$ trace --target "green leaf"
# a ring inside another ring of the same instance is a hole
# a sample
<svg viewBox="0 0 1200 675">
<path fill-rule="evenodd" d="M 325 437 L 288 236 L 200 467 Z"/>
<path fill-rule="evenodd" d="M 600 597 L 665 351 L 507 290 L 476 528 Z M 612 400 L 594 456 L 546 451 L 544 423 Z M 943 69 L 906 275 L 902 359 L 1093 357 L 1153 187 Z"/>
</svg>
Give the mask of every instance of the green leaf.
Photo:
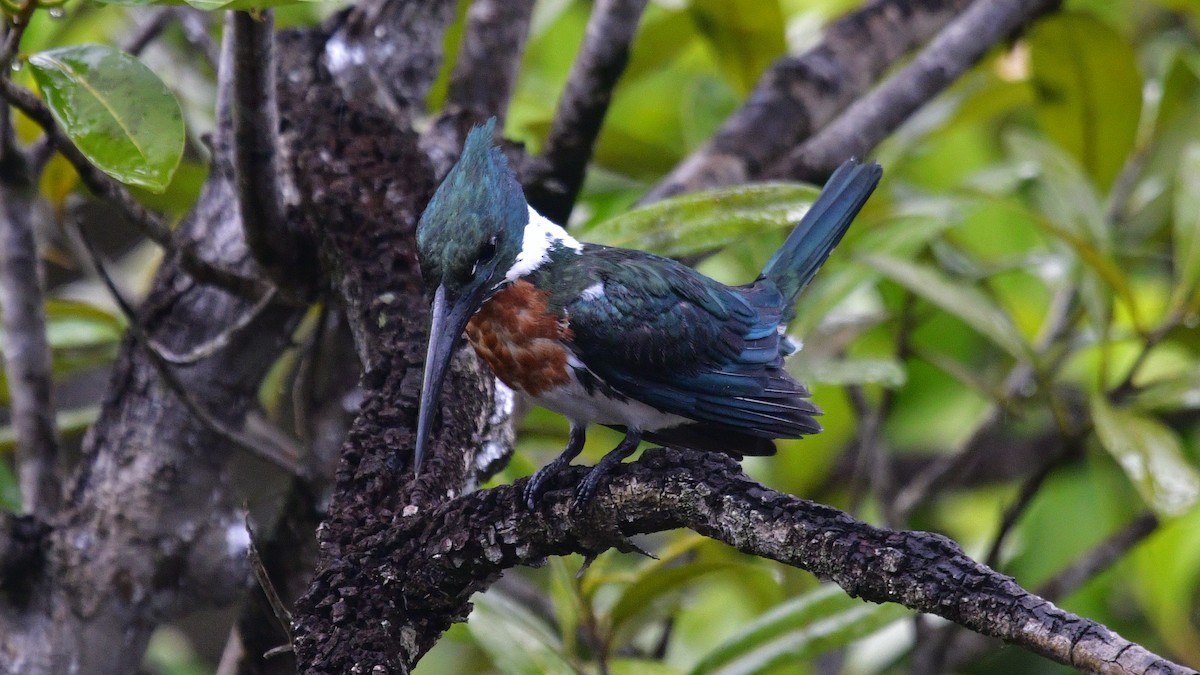
<svg viewBox="0 0 1200 675">
<path fill-rule="evenodd" d="M 863 258 L 865 262 L 887 277 L 905 287 L 915 294 L 928 300 L 959 319 L 1006 351 L 1020 361 L 1028 361 L 1031 356 L 1028 346 L 1008 315 L 976 288 L 950 279 L 934 269 L 907 261 L 883 255 L 868 255 Z"/>
<path fill-rule="evenodd" d="M 123 320 L 97 307 L 83 302 L 71 300 L 51 299 L 46 302 L 45 307 L 47 320 L 47 338 L 51 347 L 56 350 L 88 348 L 119 343 L 125 328 Z"/>
<path fill-rule="evenodd" d="M 900 256 L 911 256 L 954 225 L 958 218 L 947 205 L 946 201 L 914 200 L 906 205 L 910 210 L 898 218 L 877 224 L 875 228 L 855 237 L 850 244 L 853 251 L 865 251 Z M 804 291 L 797 309 L 797 316 L 789 329 L 800 336 L 809 335 L 835 307 L 861 286 L 875 279 L 878 275 L 865 264 L 835 265 L 822 271 Z"/>
<path fill-rule="evenodd" d="M 816 188 L 798 184 L 768 183 L 727 188 L 669 198 L 596 224 L 582 231 L 581 236 L 589 241 L 606 245 L 640 249 L 671 257 L 680 257 L 710 251 L 765 231 L 790 227 L 805 213 L 818 193 Z"/>
<path fill-rule="evenodd" d="M 845 645 L 869 634 L 900 618 L 911 615 L 911 611 L 896 604 L 873 605 L 850 597 L 836 585 L 827 584 L 815 590 L 778 606 L 744 628 L 711 651 L 690 671 L 690 675 L 727 675 L 760 673 L 774 666 L 802 659 L 827 650 Z"/>
<path fill-rule="evenodd" d="M 0 461 L 0 509 L 6 510 L 12 512 L 19 512 L 21 509 L 21 502 L 19 481 L 12 471 L 8 461 Z"/>
<path fill-rule="evenodd" d="M 78 436 L 85 432 L 99 417 L 100 406 L 90 406 L 83 408 L 75 409 L 58 412 L 55 419 L 55 425 L 60 435 L 65 437 Z M 16 430 L 11 426 L 7 425 L 0 428 L 0 452 L 6 452 L 14 450 L 17 444 Z M 4 489 L 0 487 L 0 494 Z M 4 498 L 0 496 L 0 503 Z"/>
<path fill-rule="evenodd" d="M 182 156 L 185 137 L 181 110 L 174 96 L 151 70 L 131 55 L 100 45 L 78 45 L 40 52 L 29 57 L 30 68 L 57 122 L 86 157 L 99 168 L 119 181 L 159 192 L 165 190 Z"/>
<path fill-rule="evenodd" d="M 564 655 L 561 643 L 548 626 L 523 606 L 500 594 L 494 593 L 478 594 L 473 598 L 474 609 L 467 624 L 470 633 L 480 647 L 489 655 L 500 672 L 510 675 L 571 674 L 575 672 Z"/>
<path fill-rule="evenodd" d="M 658 661 L 654 661 L 646 659 L 634 659 L 616 659 L 609 662 L 608 672 L 612 675 L 681 675 L 682 671 L 676 668 Z"/>
<path fill-rule="evenodd" d="M 607 615 L 611 631 L 615 634 L 638 616 L 655 609 L 658 600 L 678 590 L 692 581 L 708 573 L 731 567 L 731 563 L 717 563 L 690 561 L 684 559 L 694 554 L 697 548 L 705 544 L 708 540 L 700 535 L 690 534 L 671 543 L 659 553 L 658 558 L 643 565 L 631 577 L 629 582 Z M 591 596 L 596 590 L 596 579 L 589 579 L 591 587 L 584 592 Z"/>
<path fill-rule="evenodd" d="M 1111 233 L 1106 220 L 1104 205 L 1094 186 L 1083 172 L 1077 160 L 1044 139 L 1024 133 L 1015 132 L 1005 135 L 1005 142 L 1010 153 L 1042 179 L 1034 185 L 1037 205 L 1047 218 L 1064 230 L 1084 239 L 1103 251 L 1111 250 Z"/>
<path fill-rule="evenodd" d="M 1133 148 L 1140 116 L 1142 83 L 1134 51 L 1126 39 L 1106 24 L 1088 14 L 1064 12 L 1038 22 L 1030 34 L 1032 80 L 1036 93 L 1036 114 L 1043 131 L 1078 160 L 1099 187 L 1106 190 L 1117 176 Z"/>
<path fill-rule="evenodd" d="M 830 384 L 839 386 L 869 384 L 879 384 L 888 388 L 902 387 L 907 379 L 907 373 L 903 365 L 895 359 L 879 358 L 849 358 L 832 360 L 823 358 L 812 361 L 801 361 L 797 368 L 798 374 L 803 381 Z"/>
<path fill-rule="evenodd" d="M 1162 96 L 1158 107 L 1155 124 L 1155 130 L 1160 132 L 1176 121 L 1191 122 L 1197 95 L 1200 94 L 1200 60 L 1194 53 L 1181 49 L 1173 57 L 1162 79 Z"/>
<path fill-rule="evenodd" d="M 656 613 L 669 608 L 667 601 L 686 586 L 710 574 L 740 568 L 744 565 L 723 561 L 695 561 L 664 569 L 656 569 L 654 573 L 643 576 L 625 590 L 610 614 L 613 635 L 622 630 L 627 630 L 637 619 L 656 616 Z"/>
<path fill-rule="evenodd" d="M 1138 409 L 1149 411 L 1172 411 L 1190 409 L 1200 409 L 1200 366 L 1195 366 L 1175 375 L 1149 383 L 1140 391 L 1132 402 Z"/>
<path fill-rule="evenodd" d="M 1173 306 L 1185 302 L 1200 285 L 1200 143 L 1192 143 L 1185 148 L 1176 177 L 1174 196 L 1173 237 L 1173 252 L 1176 283 Z"/>
<path fill-rule="evenodd" d="M 116 351 L 124 331 L 124 323 L 122 319 L 96 307 L 78 301 L 51 299 L 45 305 L 47 320 L 46 334 L 51 350 L 53 375 L 56 381 L 78 371 L 110 363 L 116 356 Z M 0 364 L 0 405 L 10 404 L 7 381 L 2 362 Z M 0 345 L 4 339 L 3 329 L 0 329 Z"/>
<path fill-rule="evenodd" d="M 784 30 L 786 23 L 778 1 L 766 0 L 691 0 L 689 7 L 699 32 L 711 43 L 717 55 L 717 62 L 730 82 L 744 95 L 751 90 L 761 75 L 774 60 L 785 53 L 786 45 Z"/>
<path fill-rule="evenodd" d="M 1200 496 L 1200 473 L 1187 462 L 1183 454 L 1181 442 L 1175 432 L 1153 417 L 1145 416 L 1132 411 L 1112 407 L 1102 394 L 1092 396 L 1090 407 L 1097 437 L 1102 445 L 1114 458 L 1150 507 L 1163 516 L 1177 516 L 1191 508 Z"/>
</svg>

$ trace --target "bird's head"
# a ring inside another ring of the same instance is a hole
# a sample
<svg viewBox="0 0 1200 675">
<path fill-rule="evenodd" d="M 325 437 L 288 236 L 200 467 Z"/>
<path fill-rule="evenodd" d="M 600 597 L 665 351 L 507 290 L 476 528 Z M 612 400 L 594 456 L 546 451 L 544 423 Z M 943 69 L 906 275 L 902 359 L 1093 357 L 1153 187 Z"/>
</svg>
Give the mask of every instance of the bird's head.
<svg viewBox="0 0 1200 675">
<path fill-rule="evenodd" d="M 421 218 L 416 233 L 418 255 L 424 279 L 432 294 L 430 336 L 425 367 L 413 469 L 419 471 L 444 377 L 459 338 L 470 318 L 492 294 L 506 283 L 506 273 L 513 267 L 521 250 L 523 231 L 529 219 L 529 210 L 521 188 L 503 153 L 492 144 L 495 118 L 470 130 L 460 158 L 436 191 Z"/>
</svg>

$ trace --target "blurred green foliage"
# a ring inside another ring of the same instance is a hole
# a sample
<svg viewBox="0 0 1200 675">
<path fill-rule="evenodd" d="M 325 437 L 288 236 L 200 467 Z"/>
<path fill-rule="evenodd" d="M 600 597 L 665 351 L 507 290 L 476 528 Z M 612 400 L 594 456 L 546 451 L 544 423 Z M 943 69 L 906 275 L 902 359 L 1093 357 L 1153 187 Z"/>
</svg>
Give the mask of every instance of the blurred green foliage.
<svg viewBox="0 0 1200 675">
<path fill-rule="evenodd" d="M 898 466 L 920 469 L 963 450 L 978 433 L 989 437 L 988 452 L 1013 454 L 1008 471 L 935 493 L 914 504 L 898 525 L 945 532 L 984 558 L 1027 477 L 1052 464 L 998 552 L 996 567 L 1034 589 L 1146 510 L 1158 512 L 1163 524 L 1133 552 L 1059 602 L 1179 661 L 1200 666 L 1200 329 L 1200 5 L 1191 0 L 1068 0 L 1064 8 L 985 59 L 872 153 L 885 167 L 884 181 L 842 244 L 805 294 L 791 331 L 807 344 L 790 365 L 811 384 L 827 431 L 812 438 L 781 443 L 778 456 L 745 460 L 749 474 L 778 490 L 824 501 L 882 522 L 893 505 L 859 485 L 848 457 L 872 414 L 880 414 L 877 443 Z M 858 602 L 804 572 L 759 560 L 683 531 L 642 540 L 658 560 L 608 552 L 582 571 L 579 557 L 554 559 L 538 570 L 513 570 L 503 585 L 478 597 L 469 624 L 454 627 L 418 667 L 418 673 L 491 672 L 511 674 L 596 672 L 603 662 L 611 673 L 809 673 L 839 654 L 842 673 L 901 672 L 916 637 L 906 611 Z M 701 271 L 734 284 L 752 280 L 815 192 L 807 186 L 760 186 L 685 197 L 629 211 L 651 185 L 710 136 L 776 57 L 812 45 L 824 21 L 858 4 L 853 0 L 660 0 L 650 3 L 604 128 L 573 226 L 583 238 L 685 256 L 706 254 Z M 538 5 L 505 133 L 538 152 L 586 25 L 590 4 L 575 0 L 542 0 Z M 49 307 L 55 374 L 63 375 L 113 359 L 122 322 L 91 306 L 55 302 Z M 135 8 L 69 3 L 63 19 L 39 11 L 22 47 L 28 55 L 82 43 L 116 44 Z M 518 454 L 496 483 L 529 474 L 563 447 L 567 425 L 554 414 L 534 410 L 524 421 Z M 165 196 L 142 195 L 148 204 L 179 215 L 196 193 L 206 170 L 186 154 Z M 173 631 L 156 640 L 148 662 L 158 671 L 181 674 L 204 671 Z M 1063 669 L 1009 648 L 968 666 L 968 672 L 1059 672 Z M 193 139 L 212 122 L 207 103 L 184 96 L 180 82 L 167 76 Z M 40 186 L 53 206 L 78 186 L 69 167 L 52 162 Z M 166 37 L 188 82 L 211 80 L 211 72 L 190 62 L 178 34 Z M 616 434 L 597 429 L 589 437 L 584 459 L 594 462 L 617 442 Z M 312 23 L 329 10 L 294 4 L 280 23 Z M 0 503 L 17 504 L 12 472 L 0 466 Z M 449 62 L 429 99 L 434 107 L 443 98 Z M 458 22 L 445 41 L 453 55 L 466 3 L 461 1 Z M 26 120 L 17 119 L 24 141 L 37 132 Z M 1008 381 L 1023 369 L 1029 376 L 1013 390 Z M 30 57 L 41 84 L 48 70 Z"/>
</svg>

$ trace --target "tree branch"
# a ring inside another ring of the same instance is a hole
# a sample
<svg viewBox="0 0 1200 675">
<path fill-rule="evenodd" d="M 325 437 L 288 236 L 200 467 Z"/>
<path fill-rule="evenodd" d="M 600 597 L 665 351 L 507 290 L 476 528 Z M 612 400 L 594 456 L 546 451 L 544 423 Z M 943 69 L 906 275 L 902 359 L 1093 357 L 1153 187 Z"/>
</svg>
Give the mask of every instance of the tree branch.
<svg viewBox="0 0 1200 675">
<path fill-rule="evenodd" d="M 31 217 L 35 198 L 29 185 L 13 185 L 12 179 L 23 182 L 24 176 L 0 176 L 0 309 L 3 314 L 5 375 L 11 398 L 12 420 L 18 443 L 18 466 L 23 510 L 45 520 L 57 510 L 61 496 L 58 474 L 59 445 L 55 425 L 50 348 L 47 341 L 44 296 Z"/>
<path fill-rule="evenodd" d="M 528 33 L 529 24 L 534 4 L 533 0 L 474 0 L 468 10 L 463 38 L 450 80 L 447 95 L 447 107 L 473 111 L 481 118 L 491 115 L 503 118 L 516 80 Z"/>
<path fill-rule="evenodd" d="M 259 283 L 251 277 L 214 266 L 205 260 L 190 246 L 177 247 L 169 227 L 164 221 L 141 205 L 124 186 L 94 166 L 57 125 L 48 107 L 31 92 L 15 84 L 7 78 L 0 78 L 0 95 L 40 126 L 52 145 L 71 163 L 83 183 L 92 193 L 117 209 L 123 218 L 168 252 L 178 252 L 185 268 L 196 277 L 242 294 L 257 295 L 261 292 Z"/>
<path fill-rule="evenodd" d="M 428 0 L 421 2 L 402 0 L 364 0 L 352 8 L 324 46 L 324 63 L 346 100 L 371 104 L 393 116 L 398 126 L 410 123 L 416 112 L 423 109 L 425 98 L 436 77 L 442 58 L 442 39 L 455 14 L 455 3 L 448 0 Z"/>
<path fill-rule="evenodd" d="M 848 158 L 866 154 L 917 110 L 942 91 L 985 55 L 991 48 L 1025 23 L 1057 7 L 1061 0 L 996 0 L 975 2 L 945 28 L 907 65 L 868 95 L 858 100 L 835 121 L 791 152 L 767 172 L 768 177 L 787 177 L 816 182 L 822 181 L 842 162 Z"/>
<path fill-rule="evenodd" d="M 553 222 L 566 223 L 583 182 L 585 171 L 610 103 L 615 86 L 628 61 L 630 48 L 647 0 L 599 0 L 594 6 L 587 27 L 583 44 L 568 75 L 566 88 L 559 100 L 543 153 L 529 164 L 525 183 L 527 200 Z"/>
<path fill-rule="evenodd" d="M 101 414 L 85 439 L 82 459 L 53 531 L 44 538 L 45 564 L 9 581 L 31 587 L 30 612 L 0 612 L 0 672 L 134 672 L 154 625 L 188 611 L 230 602 L 243 592 L 247 577 L 241 509 L 229 476 L 238 454 L 164 385 L 151 353 L 128 335 L 116 363 Z M 226 348 L 176 371 L 182 386 L 227 426 L 239 427 L 245 410 L 253 408 L 264 373 L 289 344 L 289 333 L 302 312 L 276 304 L 257 314 L 246 330 L 235 333 Z M 138 330 L 173 351 L 184 353 L 251 311 L 252 301 L 196 281 L 183 264 L 184 253 L 168 254 L 138 314 Z M 230 177 L 217 151 L 213 169 L 192 212 L 180 226 L 181 241 L 202 241 L 207 255 L 241 275 L 253 266 L 243 240 Z M 215 146 L 227 143 L 219 125 Z"/>
<path fill-rule="evenodd" d="M 638 462 L 620 466 L 608 485 L 582 514 L 573 510 L 573 484 L 584 477 L 586 467 L 574 467 L 564 472 L 538 509 L 531 513 L 521 502 L 522 482 L 469 494 L 430 510 L 407 510 L 370 536 L 374 547 L 343 547 L 339 599 L 319 611 L 348 620 L 363 606 L 382 602 L 393 608 L 385 634 L 392 640 L 386 652 L 369 654 L 387 661 L 301 661 L 312 672 L 343 672 L 377 663 L 406 673 L 451 624 L 466 617 L 470 595 L 486 588 L 507 568 L 536 563 L 547 556 L 581 552 L 592 555 L 621 544 L 627 536 L 686 527 L 752 554 L 811 571 L 819 578 L 838 582 L 850 595 L 874 602 L 893 602 L 945 618 L 983 634 L 1003 639 L 1080 670 L 1119 673 L 1193 673 L 1153 654 L 1096 623 L 1064 611 L 965 555 L 955 543 L 939 534 L 885 530 L 863 523 L 833 508 L 769 490 L 745 476 L 734 459 L 710 452 L 649 449 Z M 344 628 L 327 637 L 334 641 L 353 641 L 356 637 Z M 387 597 L 363 598 L 368 588 Z M 402 579 L 404 583 L 377 583 L 381 579 Z"/>
<path fill-rule="evenodd" d="M 507 111 L 527 38 L 533 6 L 533 0 L 475 0 L 468 11 L 463 38 L 450 80 L 444 109 L 421 139 L 421 147 L 434 166 L 434 175 L 439 178 L 445 175 L 456 160 L 469 128 L 493 115 L 503 120 Z"/>
<path fill-rule="evenodd" d="M 230 59 L 222 58 L 221 67 L 232 67 L 232 115 L 234 172 L 240 210 L 247 243 L 256 259 L 276 285 L 294 291 L 309 286 L 314 279 L 315 265 L 304 260 L 304 246 L 288 229 L 280 182 L 282 175 L 278 161 L 279 113 L 276 95 L 276 66 L 274 52 L 274 15 L 272 9 L 263 9 L 257 18 L 245 11 L 229 10 L 226 21 L 227 39 L 231 42 Z"/>
<path fill-rule="evenodd" d="M 922 3 L 911 0 L 874 0 L 829 25 L 821 42 L 803 55 L 779 58 L 761 78 L 744 105 L 727 120 L 708 142 L 673 169 L 642 201 L 647 202 L 682 193 L 741 183 L 758 177 L 797 143 L 816 132 L 872 86 L 874 82 L 903 55 L 927 41 L 969 4 L 969 0 L 936 0 Z"/>
<path fill-rule="evenodd" d="M 1112 566 L 1157 529 L 1159 521 L 1151 512 L 1139 516 L 1041 585 L 1038 590 L 1039 595 L 1053 601 L 1068 596 L 1098 574 Z M 935 672 L 951 672 L 960 671 L 972 662 L 998 646 L 996 640 L 979 634 L 955 630 L 952 625 L 939 630 L 945 632 L 944 648 Z"/>
</svg>

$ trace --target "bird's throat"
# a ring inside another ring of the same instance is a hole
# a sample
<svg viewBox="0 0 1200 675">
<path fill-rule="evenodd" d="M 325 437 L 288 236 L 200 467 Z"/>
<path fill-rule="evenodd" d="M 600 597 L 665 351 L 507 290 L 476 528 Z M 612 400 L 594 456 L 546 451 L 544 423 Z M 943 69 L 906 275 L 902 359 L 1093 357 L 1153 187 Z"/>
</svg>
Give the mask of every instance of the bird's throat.
<svg viewBox="0 0 1200 675">
<path fill-rule="evenodd" d="M 530 274 L 551 260 L 551 254 L 557 250 L 569 250 L 577 254 L 582 251 L 582 244 L 558 225 L 536 212 L 533 208 L 528 207 L 529 221 L 526 225 L 523 234 L 522 248 L 514 264 L 505 274 L 506 280 L 512 282 Z"/>
</svg>

